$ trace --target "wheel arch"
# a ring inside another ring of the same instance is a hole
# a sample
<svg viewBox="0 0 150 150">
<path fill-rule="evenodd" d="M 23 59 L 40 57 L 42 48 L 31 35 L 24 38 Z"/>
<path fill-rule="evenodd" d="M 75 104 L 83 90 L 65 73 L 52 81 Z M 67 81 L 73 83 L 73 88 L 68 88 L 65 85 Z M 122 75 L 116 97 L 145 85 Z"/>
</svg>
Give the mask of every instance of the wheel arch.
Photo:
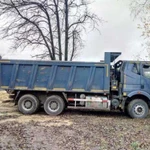
<svg viewBox="0 0 150 150">
<path fill-rule="evenodd" d="M 150 98 L 148 97 L 146 96 L 148 95 L 138 94 L 134 94 L 136 95 L 128 96 L 125 103 L 125 109 L 129 103 L 135 99 L 141 99 L 147 103 L 150 109 Z"/>
</svg>

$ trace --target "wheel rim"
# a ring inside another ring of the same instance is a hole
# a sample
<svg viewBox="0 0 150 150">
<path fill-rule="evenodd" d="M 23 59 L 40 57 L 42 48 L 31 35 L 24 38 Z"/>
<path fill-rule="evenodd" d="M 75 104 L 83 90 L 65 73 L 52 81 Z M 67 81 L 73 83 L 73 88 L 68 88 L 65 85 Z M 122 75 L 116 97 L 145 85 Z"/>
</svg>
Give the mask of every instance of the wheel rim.
<svg viewBox="0 0 150 150">
<path fill-rule="evenodd" d="M 32 105 L 31 101 L 27 101 L 29 100 L 25 101 L 25 103 L 24 104 L 27 109 L 29 109 L 33 106 Z"/>
<path fill-rule="evenodd" d="M 52 101 L 48 103 L 48 109 L 52 112 L 57 112 L 58 111 L 60 106 L 59 107 L 59 103 L 55 101 Z"/>
<path fill-rule="evenodd" d="M 140 105 L 136 105 L 134 108 L 134 110 L 135 114 L 140 116 L 144 115 L 145 111 L 145 110 L 144 106 Z"/>
<path fill-rule="evenodd" d="M 33 107 L 32 101 L 28 100 L 25 100 L 22 106 L 24 109 L 29 110 Z"/>
</svg>

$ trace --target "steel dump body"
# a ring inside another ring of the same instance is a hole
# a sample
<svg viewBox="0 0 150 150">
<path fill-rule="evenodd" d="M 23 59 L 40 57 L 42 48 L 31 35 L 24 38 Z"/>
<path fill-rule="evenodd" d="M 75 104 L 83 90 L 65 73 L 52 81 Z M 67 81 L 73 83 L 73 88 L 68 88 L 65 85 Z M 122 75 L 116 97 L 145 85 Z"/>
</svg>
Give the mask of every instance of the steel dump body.
<svg viewBox="0 0 150 150">
<path fill-rule="evenodd" d="M 103 92 L 109 93 L 110 83 L 110 81 L 109 60 L 103 63 L 97 62 L 99 63 L 81 62 L 71 62 L 49 61 L 40 61 L 20 60 L 0 60 L 0 85 L 1 89 L 10 90 L 21 90 L 44 91 L 59 91 L 74 92 L 72 91 L 79 92 L 87 92 L 92 93 L 90 92 L 99 93 L 105 93 Z"/>
</svg>

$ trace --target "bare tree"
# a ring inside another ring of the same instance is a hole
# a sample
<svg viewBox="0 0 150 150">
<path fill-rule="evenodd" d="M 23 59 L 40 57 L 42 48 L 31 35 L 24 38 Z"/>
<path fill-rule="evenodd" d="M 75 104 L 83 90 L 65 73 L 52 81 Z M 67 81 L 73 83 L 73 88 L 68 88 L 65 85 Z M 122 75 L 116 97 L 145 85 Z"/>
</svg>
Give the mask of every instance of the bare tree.
<svg viewBox="0 0 150 150">
<path fill-rule="evenodd" d="M 139 18 L 141 22 L 141 23 L 138 24 L 138 28 L 142 31 L 142 37 L 143 37 L 145 41 L 146 42 L 142 44 L 144 48 L 144 51 L 145 49 L 147 54 L 146 59 L 150 59 L 150 0 L 132 0 L 131 3 L 131 10 L 132 14 L 134 17 L 135 18 Z M 138 57 L 140 57 L 140 54 L 138 54 Z"/>
<path fill-rule="evenodd" d="M 135 17 L 139 17 L 140 16 L 141 17 L 145 14 L 147 14 L 149 8 L 150 2 L 149 0 L 131 0 L 130 7 L 131 5 L 130 9 L 131 7 L 131 11 L 134 16 Z"/>
<path fill-rule="evenodd" d="M 90 12 L 88 8 L 91 3 L 87 0 L 28 0 L 0 0 L 0 19 L 4 21 L 3 27 L 1 31 L 2 38 L 9 38 L 14 41 L 13 49 L 20 49 L 24 50 L 27 48 L 31 48 L 32 50 L 37 49 L 40 51 L 40 54 L 36 55 L 36 57 L 44 58 L 48 57 L 52 60 L 73 60 L 77 53 L 83 46 L 83 41 L 81 37 L 82 33 L 88 29 L 94 29 L 98 27 L 98 24 L 101 20 L 95 14 Z"/>
</svg>

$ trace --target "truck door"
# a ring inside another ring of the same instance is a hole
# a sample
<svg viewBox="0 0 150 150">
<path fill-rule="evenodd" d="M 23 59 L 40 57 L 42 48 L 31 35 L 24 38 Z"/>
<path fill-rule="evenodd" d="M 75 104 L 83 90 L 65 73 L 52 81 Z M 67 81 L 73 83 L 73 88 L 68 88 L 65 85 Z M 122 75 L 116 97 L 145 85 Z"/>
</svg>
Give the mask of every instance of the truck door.
<svg viewBox="0 0 150 150">
<path fill-rule="evenodd" d="M 150 94 L 150 64 L 141 64 L 142 71 L 141 78 L 141 89 L 145 91 Z"/>
<path fill-rule="evenodd" d="M 124 85 L 123 88 L 123 92 L 127 92 L 131 93 L 129 92 L 136 90 L 140 90 L 141 88 L 141 77 L 139 69 L 140 68 L 140 64 L 138 63 L 130 62 L 126 62 L 125 69 L 122 76 L 122 84 Z"/>
</svg>

